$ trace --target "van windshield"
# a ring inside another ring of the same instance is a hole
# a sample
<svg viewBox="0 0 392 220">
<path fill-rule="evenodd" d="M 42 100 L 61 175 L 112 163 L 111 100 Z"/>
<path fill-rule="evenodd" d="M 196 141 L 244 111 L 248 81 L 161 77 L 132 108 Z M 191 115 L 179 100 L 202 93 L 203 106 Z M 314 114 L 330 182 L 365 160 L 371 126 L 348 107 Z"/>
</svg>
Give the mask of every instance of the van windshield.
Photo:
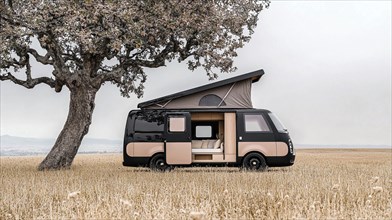
<svg viewBox="0 0 392 220">
<path fill-rule="evenodd" d="M 287 132 L 287 128 L 283 125 L 276 115 L 272 113 L 268 113 L 268 114 L 270 117 L 276 128 L 279 132 Z"/>
</svg>

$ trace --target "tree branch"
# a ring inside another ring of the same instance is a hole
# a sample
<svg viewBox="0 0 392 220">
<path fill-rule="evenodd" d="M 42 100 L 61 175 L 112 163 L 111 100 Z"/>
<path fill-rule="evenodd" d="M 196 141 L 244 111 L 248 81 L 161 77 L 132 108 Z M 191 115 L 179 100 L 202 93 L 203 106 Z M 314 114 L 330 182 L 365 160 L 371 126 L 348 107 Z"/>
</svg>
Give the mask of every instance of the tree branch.
<svg viewBox="0 0 392 220">
<path fill-rule="evenodd" d="M 31 48 L 30 49 L 29 47 L 28 52 L 34 56 L 37 61 L 45 65 L 53 65 L 54 61 L 50 59 L 50 54 L 48 53 L 44 56 L 39 55 L 37 51 Z"/>
<path fill-rule="evenodd" d="M 187 41 L 186 45 L 182 49 L 179 42 L 177 41 L 173 35 L 170 38 L 170 43 L 167 44 L 165 48 L 156 55 L 151 60 L 141 59 L 137 57 L 145 51 L 145 49 L 140 52 L 131 55 L 130 50 L 135 48 L 127 48 L 125 55 L 119 58 L 120 62 L 119 66 L 110 71 L 104 68 L 100 67 L 102 73 L 94 80 L 96 84 L 101 84 L 107 81 L 109 81 L 120 84 L 121 82 L 121 78 L 126 71 L 127 73 L 127 68 L 131 66 L 136 66 L 154 68 L 160 67 L 165 65 L 165 62 L 169 53 L 179 53 L 180 59 L 184 60 L 188 57 L 194 54 L 194 52 L 189 52 L 192 46 L 198 45 L 196 38 L 197 32 L 195 32 Z"/>
<path fill-rule="evenodd" d="M 31 78 L 31 74 L 26 80 L 22 80 L 18 79 L 8 72 L 8 73 L 4 75 L 0 75 L 0 80 L 2 81 L 9 80 L 16 84 L 17 84 L 29 89 L 33 88 L 37 85 L 43 83 L 48 85 L 52 88 L 54 88 L 56 84 L 54 79 L 47 77 L 41 77 L 33 79 Z"/>
<path fill-rule="evenodd" d="M 119 66 L 118 67 L 109 72 L 102 74 L 98 75 L 98 77 L 96 77 L 95 83 L 100 85 L 105 82 L 108 81 L 114 82 L 117 83 L 121 83 L 121 78 L 125 71 L 123 67 Z"/>
</svg>

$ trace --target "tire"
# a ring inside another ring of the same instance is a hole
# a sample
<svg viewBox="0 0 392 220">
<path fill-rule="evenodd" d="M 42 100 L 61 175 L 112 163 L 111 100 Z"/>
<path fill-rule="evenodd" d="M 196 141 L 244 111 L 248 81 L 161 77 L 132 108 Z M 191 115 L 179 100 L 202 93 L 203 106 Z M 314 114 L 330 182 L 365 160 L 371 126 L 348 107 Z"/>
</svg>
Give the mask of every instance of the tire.
<svg viewBox="0 0 392 220">
<path fill-rule="evenodd" d="M 257 153 L 251 153 L 244 157 L 242 167 L 244 170 L 257 171 L 264 171 L 267 169 L 267 165 L 265 160 L 263 156 L 261 154 Z"/>
<path fill-rule="evenodd" d="M 154 171 L 161 172 L 166 172 L 171 170 L 173 168 L 166 163 L 166 162 L 163 154 L 158 154 L 154 156 L 150 161 L 149 167 Z"/>
</svg>

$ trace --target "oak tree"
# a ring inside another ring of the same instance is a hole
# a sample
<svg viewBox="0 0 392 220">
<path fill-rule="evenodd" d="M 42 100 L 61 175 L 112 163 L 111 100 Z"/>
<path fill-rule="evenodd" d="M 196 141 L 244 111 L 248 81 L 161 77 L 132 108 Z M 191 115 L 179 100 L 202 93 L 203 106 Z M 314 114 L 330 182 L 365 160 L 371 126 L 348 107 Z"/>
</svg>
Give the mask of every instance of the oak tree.
<svg viewBox="0 0 392 220">
<path fill-rule="evenodd" d="M 69 113 L 65 124 L 52 149 L 39 166 L 38 170 L 66 168 L 70 167 L 83 138 L 88 131 L 91 121 L 96 93 L 106 81 L 118 86 L 122 95 L 128 97 L 132 93 L 142 97 L 146 77 L 144 69 L 162 67 L 168 62 L 175 60 L 187 62 L 188 68 L 192 70 L 199 67 L 203 68 L 211 79 L 217 78 L 216 71 L 229 72 L 234 71 L 233 59 L 236 55 L 236 50 L 248 42 L 256 26 L 260 11 L 269 6 L 269 0 L 167 0 L 163 1 L 149 0 L 102 0 L 98 1 L 88 0 L 2 0 L 0 4 L 0 81 L 8 80 L 29 89 L 43 83 L 59 92 L 65 87 L 70 91 Z M 32 61 L 52 67 L 51 76 L 34 77 L 41 72 L 31 66 Z"/>
</svg>

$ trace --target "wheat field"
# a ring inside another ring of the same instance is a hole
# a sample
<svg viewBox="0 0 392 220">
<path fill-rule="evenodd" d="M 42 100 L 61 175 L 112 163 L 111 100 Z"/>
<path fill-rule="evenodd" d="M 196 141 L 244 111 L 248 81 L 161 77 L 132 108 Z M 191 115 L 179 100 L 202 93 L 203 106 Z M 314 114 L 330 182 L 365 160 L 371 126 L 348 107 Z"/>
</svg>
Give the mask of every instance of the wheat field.
<svg viewBox="0 0 392 220">
<path fill-rule="evenodd" d="M 392 219 L 392 150 L 298 150 L 296 162 L 293 167 L 279 168 L 271 168 L 266 172 L 245 172 L 235 168 L 178 168 L 168 173 L 156 173 L 144 168 L 122 167 L 122 155 L 116 154 L 77 155 L 71 170 L 38 172 L 35 168 L 44 157 L 1 157 L 0 219 L 158 219 L 320 219 Z"/>
</svg>

